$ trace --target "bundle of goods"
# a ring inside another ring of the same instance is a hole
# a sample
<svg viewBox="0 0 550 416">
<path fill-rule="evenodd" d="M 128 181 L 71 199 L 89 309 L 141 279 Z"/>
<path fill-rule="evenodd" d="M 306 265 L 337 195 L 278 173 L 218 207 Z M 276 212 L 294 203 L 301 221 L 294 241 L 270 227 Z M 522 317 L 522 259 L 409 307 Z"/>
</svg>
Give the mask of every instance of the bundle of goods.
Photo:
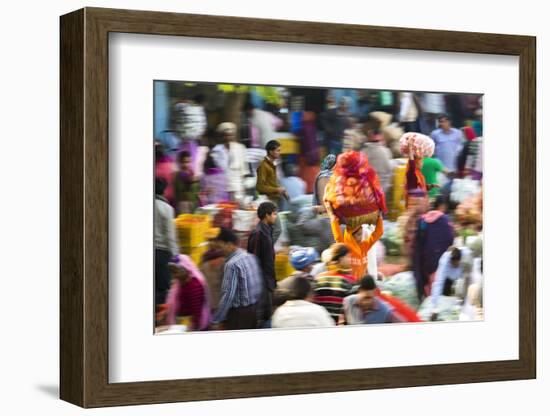
<svg viewBox="0 0 550 416">
<path fill-rule="evenodd" d="M 409 157 L 409 148 L 411 148 L 414 156 L 419 157 L 430 157 L 434 154 L 435 145 L 434 141 L 429 137 L 420 133 L 413 132 L 409 132 L 404 134 L 399 141 L 400 147 L 400 151 L 403 156 Z"/>
<path fill-rule="evenodd" d="M 222 227 L 230 229 L 234 228 L 233 227 L 233 211 L 239 208 L 239 204 L 236 202 L 224 202 L 216 204 L 219 210 L 214 217 L 214 227 Z"/>
<path fill-rule="evenodd" d="M 195 248 L 205 241 L 205 236 L 211 225 L 210 217 L 208 215 L 198 214 L 180 214 L 174 221 L 177 231 L 180 247 L 189 248 Z"/>
<path fill-rule="evenodd" d="M 256 210 L 241 210 L 237 209 L 232 211 L 232 226 L 235 231 L 244 232 L 248 232 L 254 228 L 258 221 L 257 213 Z"/>
<path fill-rule="evenodd" d="M 386 254 L 390 256 L 399 256 L 401 253 L 401 248 L 403 244 L 403 236 L 399 228 L 397 223 L 393 222 L 385 221 L 384 224 L 384 233 L 381 240 L 384 245 L 386 249 Z"/>
<path fill-rule="evenodd" d="M 451 194 L 450 198 L 452 202 L 459 203 L 459 204 L 464 201 L 468 198 L 478 195 L 480 199 L 478 203 L 481 204 L 481 189 L 479 181 L 468 178 L 462 179 L 454 179 L 452 183 L 451 190 Z"/>
<path fill-rule="evenodd" d="M 376 224 L 380 211 L 387 212 L 385 196 L 378 177 L 374 169 L 370 166 L 366 155 L 360 152 L 350 151 L 339 155 L 332 175 L 326 187 L 324 199 L 331 204 L 335 214 L 346 225 L 353 228 L 363 224 Z"/>
<path fill-rule="evenodd" d="M 417 293 L 416 284 L 413 273 L 408 271 L 397 274 L 383 281 L 378 285 L 381 290 L 386 293 L 386 292 L 399 299 L 415 310 L 418 309 L 419 303 Z"/>
<path fill-rule="evenodd" d="M 482 193 L 480 192 L 476 194 L 466 198 L 457 206 L 455 213 L 455 217 L 458 222 L 462 224 L 482 224 Z"/>
<path fill-rule="evenodd" d="M 438 313 L 437 320 L 440 321 L 455 321 L 459 320 L 461 308 L 459 299 L 454 296 L 439 296 L 437 304 Z M 425 298 L 418 310 L 418 314 L 424 321 L 431 321 L 432 309 L 431 295 L 430 297 Z"/>
</svg>

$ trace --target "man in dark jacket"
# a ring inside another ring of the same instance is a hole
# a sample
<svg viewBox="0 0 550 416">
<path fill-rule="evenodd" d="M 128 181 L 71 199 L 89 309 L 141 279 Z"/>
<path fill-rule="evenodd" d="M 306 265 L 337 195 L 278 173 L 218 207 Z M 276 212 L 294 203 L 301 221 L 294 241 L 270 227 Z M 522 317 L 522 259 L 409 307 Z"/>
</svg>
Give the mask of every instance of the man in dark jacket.
<svg viewBox="0 0 550 416">
<path fill-rule="evenodd" d="M 260 221 L 256 228 L 251 234 L 248 240 L 247 250 L 258 257 L 264 280 L 264 289 L 262 299 L 262 308 L 260 319 L 264 324 L 270 320 L 272 312 L 272 304 L 273 292 L 276 287 L 275 266 L 275 255 L 273 235 L 273 227 L 277 218 L 277 208 L 275 204 L 271 202 L 263 202 L 258 207 L 257 214 Z"/>
</svg>

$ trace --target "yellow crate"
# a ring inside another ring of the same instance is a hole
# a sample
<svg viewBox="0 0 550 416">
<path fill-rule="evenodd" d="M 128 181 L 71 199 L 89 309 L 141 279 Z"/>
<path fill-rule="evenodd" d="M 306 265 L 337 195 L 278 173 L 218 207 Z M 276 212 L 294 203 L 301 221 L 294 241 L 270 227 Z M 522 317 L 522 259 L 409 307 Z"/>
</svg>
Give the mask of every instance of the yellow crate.
<svg viewBox="0 0 550 416">
<path fill-rule="evenodd" d="M 200 265 L 203 254 L 207 251 L 208 247 L 208 243 L 204 243 L 202 244 L 201 244 L 197 247 L 182 247 L 181 250 L 182 254 L 187 254 L 198 267 Z"/>
<path fill-rule="evenodd" d="M 398 218 L 405 209 L 405 197 L 404 193 L 405 189 L 406 174 L 407 164 L 397 166 L 394 170 L 393 190 L 392 194 L 392 198 L 390 208 L 390 219 L 394 221 Z"/>
<path fill-rule="evenodd" d="M 276 280 L 279 281 L 291 275 L 295 270 L 290 263 L 288 254 L 280 253 L 276 254 L 275 261 L 275 270 Z"/>
<path fill-rule="evenodd" d="M 211 221 L 209 215 L 205 214 L 181 214 L 174 220 L 177 230 L 180 246 L 187 247 L 195 247 L 205 241 L 206 237 L 205 237 L 208 230 L 211 226 Z"/>
</svg>

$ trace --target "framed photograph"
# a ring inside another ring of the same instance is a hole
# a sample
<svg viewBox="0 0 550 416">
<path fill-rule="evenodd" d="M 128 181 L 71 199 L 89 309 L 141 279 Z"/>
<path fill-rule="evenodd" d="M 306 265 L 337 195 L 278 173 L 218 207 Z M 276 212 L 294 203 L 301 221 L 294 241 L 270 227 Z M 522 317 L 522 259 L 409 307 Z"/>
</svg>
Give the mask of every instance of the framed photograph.
<svg viewBox="0 0 550 416">
<path fill-rule="evenodd" d="M 536 95 L 536 39 L 528 36 L 430 30 L 92 8 L 85 8 L 60 17 L 61 123 L 60 398 L 83 407 L 95 407 L 527 379 L 536 378 Z"/>
</svg>

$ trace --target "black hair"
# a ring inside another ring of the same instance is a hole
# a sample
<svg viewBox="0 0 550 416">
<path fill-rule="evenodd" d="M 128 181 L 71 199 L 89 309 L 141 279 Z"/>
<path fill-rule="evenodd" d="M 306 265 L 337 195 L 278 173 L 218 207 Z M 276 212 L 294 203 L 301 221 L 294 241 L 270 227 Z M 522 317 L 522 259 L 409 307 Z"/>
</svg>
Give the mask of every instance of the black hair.
<svg viewBox="0 0 550 416">
<path fill-rule="evenodd" d="M 158 195 L 163 195 L 165 190 L 167 186 L 167 183 L 165 179 L 160 177 L 156 177 L 155 180 L 155 194 Z"/>
<path fill-rule="evenodd" d="M 204 172 L 205 172 L 209 169 L 212 169 L 217 167 L 217 166 L 211 153 L 208 153 L 204 162 L 203 167 Z"/>
<path fill-rule="evenodd" d="M 438 115 L 437 120 L 440 121 L 441 119 L 445 119 L 449 121 L 451 121 L 451 119 L 449 115 L 445 113 L 442 113 Z"/>
<path fill-rule="evenodd" d="M 268 215 L 270 215 L 277 211 L 277 206 L 273 203 L 269 201 L 265 201 L 267 202 L 262 202 L 259 206 L 257 210 L 257 215 L 260 220 L 262 220 Z"/>
<path fill-rule="evenodd" d="M 155 143 L 155 161 L 159 161 L 165 154 L 164 148 L 163 144 L 157 141 Z"/>
<path fill-rule="evenodd" d="M 360 280 L 359 284 L 358 291 L 370 291 L 376 289 L 377 285 L 374 279 L 371 275 L 366 275 Z"/>
<path fill-rule="evenodd" d="M 339 242 L 338 246 L 332 256 L 332 261 L 336 262 L 347 255 L 348 254 L 350 250 L 349 249 L 345 244 L 340 244 Z"/>
<path fill-rule="evenodd" d="M 236 235 L 232 230 L 222 227 L 219 232 L 218 236 L 213 239 L 214 241 L 218 241 L 235 244 L 236 246 L 238 243 L 238 239 Z"/>
<path fill-rule="evenodd" d="M 198 93 L 193 97 L 193 101 L 199 105 L 203 103 L 205 98 L 204 94 L 200 93 Z"/>
<path fill-rule="evenodd" d="M 440 194 L 435 198 L 435 199 L 432 206 L 433 209 L 437 209 L 439 206 L 443 205 L 447 205 L 447 199 L 444 195 Z"/>
<path fill-rule="evenodd" d="M 190 152 L 186 151 L 180 151 L 182 152 L 178 153 L 178 158 L 177 156 L 178 163 L 182 163 L 183 159 L 188 158 L 192 157 L 191 156 Z"/>
<path fill-rule="evenodd" d="M 312 286 L 310 282 L 307 278 L 301 277 L 296 277 L 291 285 L 290 295 L 290 299 L 297 300 L 303 300 L 307 298 L 310 294 L 312 290 Z"/>
<path fill-rule="evenodd" d="M 248 99 L 243 106 L 242 109 L 245 112 L 249 111 L 255 108 L 255 107 L 250 100 L 251 99 Z"/>
<path fill-rule="evenodd" d="M 279 142 L 275 140 L 271 140 L 266 144 L 265 149 L 268 153 L 269 155 L 269 152 L 275 150 L 281 146 Z"/>
<path fill-rule="evenodd" d="M 452 261 L 460 261 L 462 257 L 462 253 L 460 249 L 456 247 L 454 247 L 451 252 L 451 257 L 450 257 Z"/>
</svg>

